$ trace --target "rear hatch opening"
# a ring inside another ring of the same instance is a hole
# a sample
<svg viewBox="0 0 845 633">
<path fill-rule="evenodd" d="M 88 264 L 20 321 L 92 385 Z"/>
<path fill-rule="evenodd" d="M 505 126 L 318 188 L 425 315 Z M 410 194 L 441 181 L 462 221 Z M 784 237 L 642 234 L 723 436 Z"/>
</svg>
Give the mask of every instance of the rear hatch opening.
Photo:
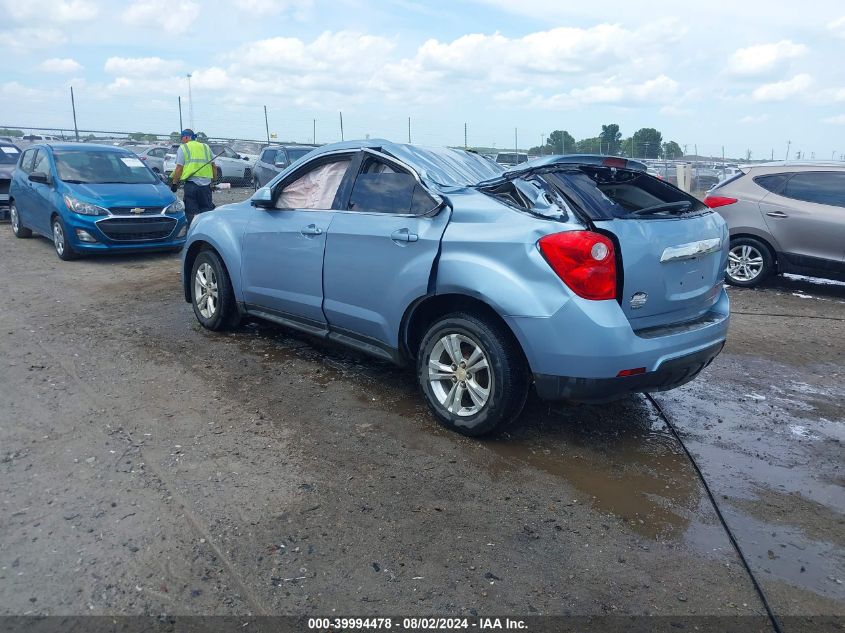
<svg viewBox="0 0 845 633">
<path fill-rule="evenodd" d="M 519 210 L 549 218 L 552 206 L 561 212 L 561 219 L 570 213 L 582 221 L 587 228 L 610 237 L 617 249 L 618 301 L 633 329 L 637 330 L 696 320 L 708 312 L 719 299 L 724 273 L 728 231 L 723 220 L 699 200 L 674 186 L 638 169 L 592 164 L 543 165 L 479 185 L 480 190 Z"/>
</svg>

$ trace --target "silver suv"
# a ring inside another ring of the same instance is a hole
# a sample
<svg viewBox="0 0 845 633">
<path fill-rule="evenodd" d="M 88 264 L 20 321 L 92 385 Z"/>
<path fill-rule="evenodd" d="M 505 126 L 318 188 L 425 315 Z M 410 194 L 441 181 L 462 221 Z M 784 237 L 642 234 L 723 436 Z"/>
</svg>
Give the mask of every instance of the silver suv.
<svg viewBox="0 0 845 633">
<path fill-rule="evenodd" d="M 773 274 L 794 273 L 845 281 L 845 163 L 811 163 L 802 161 L 769 163 L 743 167 L 740 172 L 710 190 L 704 202 L 723 216 L 730 229 L 730 250 L 725 279 L 735 286 L 754 287 Z"/>
</svg>

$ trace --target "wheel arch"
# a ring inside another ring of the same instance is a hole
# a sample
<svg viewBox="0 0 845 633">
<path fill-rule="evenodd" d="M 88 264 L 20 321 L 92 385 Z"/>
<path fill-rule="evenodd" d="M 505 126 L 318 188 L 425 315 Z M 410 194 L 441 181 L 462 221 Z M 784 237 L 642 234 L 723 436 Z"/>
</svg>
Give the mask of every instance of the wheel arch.
<svg viewBox="0 0 845 633">
<path fill-rule="evenodd" d="M 185 301 L 191 303 L 191 272 L 194 262 L 201 252 L 208 250 L 212 251 L 218 256 L 225 267 L 230 279 L 232 278 L 230 267 L 217 247 L 212 243 L 206 240 L 198 239 L 191 243 L 185 252 L 182 270 L 183 290 Z"/>
<path fill-rule="evenodd" d="M 767 247 L 774 263 L 777 266 L 779 262 L 779 251 L 774 245 L 773 240 L 765 236 L 755 232 L 747 231 L 743 231 L 731 232 L 730 239 L 732 241 L 736 239 L 749 238 L 759 241 L 766 247 Z"/>
<path fill-rule="evenodd" d="M 517 336 L 499 313 L 485 301 L 467 294 L 451 293 L 438 295 L 429 295 L 418 299 L 407 308 L 402 319 L 400 334 L 400 350 L 403 357 L 410 359 L 415 359 L 420 345 L 427 329 L 437 318 L 453 312 L 467 312 L 489 320 L 494 323 L 510 336 L 522 355 L 522 359 L 527 362 L 523 348 Z"/>
</svg>

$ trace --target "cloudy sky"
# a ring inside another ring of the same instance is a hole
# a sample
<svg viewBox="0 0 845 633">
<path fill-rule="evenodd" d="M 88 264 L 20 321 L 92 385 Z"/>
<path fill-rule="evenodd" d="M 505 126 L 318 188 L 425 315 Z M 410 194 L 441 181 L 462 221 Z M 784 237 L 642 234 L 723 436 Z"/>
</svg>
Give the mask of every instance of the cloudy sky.
<svg viewBox="0 0 845 633">
<path fill-rule="evenodd" d="M 317 142 L 340 140 L 339 111 L 343 112 L 345 138 L 378 136 L 407 141 L 409 116 L 414 143 L 463 145 L 465 122 L 469 144 L 513 147 L 516 128 L 521 148 L 536 144 L 553 129 L 567 129 L 577 138 L 596 136 L 602 123 L 618 123 L 626 137 L 640 127 L 657 127 L 665 137 L 704 154 L 742 155 L 750 148 L 755 158 L 784 155 L 788 146 L 827 159 L 845 152 L 845 5 L 840 0 L 651 2 L 565 2 L 558 0 L 211 0 L 130 0 L 120 3 L 90 0 L 0 0 L 0 51 L 5 67 L 0 79 L 0 125 L 72 127 L 69 86 L 74 87 L 80 129 L 168 132 L 178 129 L 177 96 L 182 96 L 184 122 L 189 124 L 187 73 L 192 73 L 193 127 L 216 136 L 264 137 L 263 105 L 268 107 L 270 130 L 283 139 L 311 141 L 315 120 Z"/>
</svg>

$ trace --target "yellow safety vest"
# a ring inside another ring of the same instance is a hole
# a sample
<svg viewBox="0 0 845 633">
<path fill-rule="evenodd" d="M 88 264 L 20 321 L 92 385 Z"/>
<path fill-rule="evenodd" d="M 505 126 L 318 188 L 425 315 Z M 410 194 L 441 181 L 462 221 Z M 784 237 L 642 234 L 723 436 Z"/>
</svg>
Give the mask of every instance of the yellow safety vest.
<svg viewBox="0 0 845 633">
<path fill-rule="evenodd" d="M 184 160 L 184 165 L 180 180 L 185 181 L 192 177 L 213 179 L 214 175 L 211 163 L 213 156 L 208 145 L 195 140 L 192 140 L 182 145 Z"/>
</svg>

